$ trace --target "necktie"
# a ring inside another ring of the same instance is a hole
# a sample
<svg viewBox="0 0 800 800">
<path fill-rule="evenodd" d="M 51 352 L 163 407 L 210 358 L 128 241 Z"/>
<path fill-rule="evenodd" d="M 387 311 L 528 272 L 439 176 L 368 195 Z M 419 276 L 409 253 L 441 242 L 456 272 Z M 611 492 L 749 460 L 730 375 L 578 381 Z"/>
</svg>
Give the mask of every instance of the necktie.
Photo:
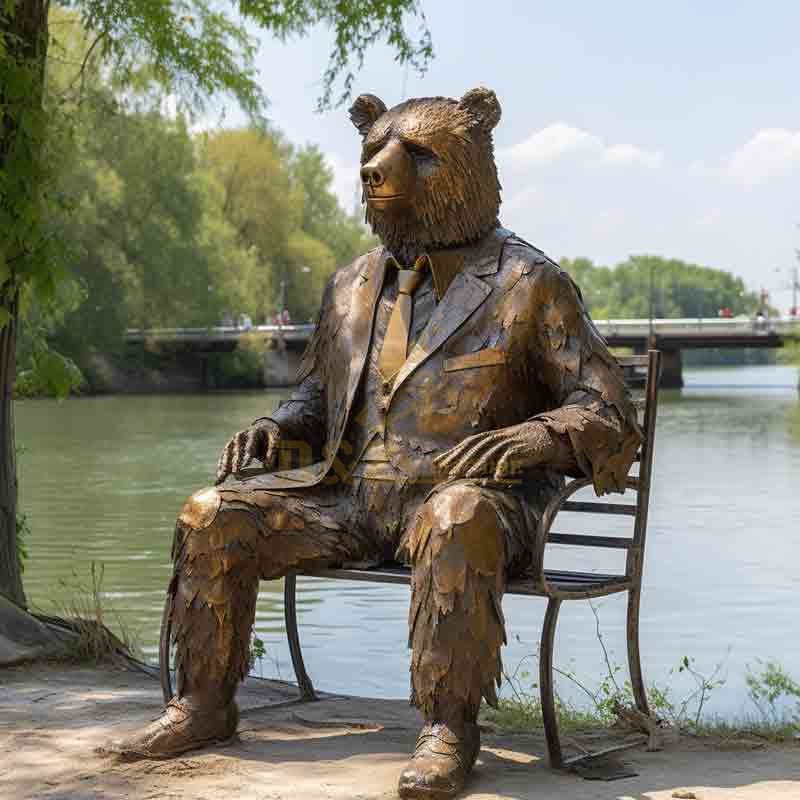
<svg viewBox="0 0 800 800">
<path fill-rule="evenodd" d="M 412 297 L 423 278 L 425 269 L 430 267 L 430 258 L 424 254 L 417 258 L 411 269 L 403 269 L 392 259 L 398 270 L 398 295 L 391 315 L 378 361 L 378 366 L 384 381 L 390 381 L 406 361 L 412 313 Z"/>
</svg>

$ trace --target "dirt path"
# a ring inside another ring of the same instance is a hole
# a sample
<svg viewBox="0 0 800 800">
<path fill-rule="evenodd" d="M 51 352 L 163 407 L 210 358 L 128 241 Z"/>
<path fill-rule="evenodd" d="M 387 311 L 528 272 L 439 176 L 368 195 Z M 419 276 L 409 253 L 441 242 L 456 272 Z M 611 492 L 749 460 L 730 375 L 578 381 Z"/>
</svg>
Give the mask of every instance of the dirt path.
<svg viewBox="0 0 800 800">
<path fill-rule="evenodd" d="M 184 800 L 369 800 L 395 797 L 396 779 L 415 740 L 418 724 L 417 714 L 403 702 L 336 698 L 274 710 L 258 708 L 269 702 L 294 695 L 284 685 L 251 680 L 239 698 L 243 713 L 237 742 L 167 762 L 118 763 L 95 753 L 97 746 L 157 715 L 161 707 L 158 683 L 142 673 L 125 670 L 38 665 L 0 670 L 0 798 L 55 800 L 158 800 L 172 798 Z M 742 740 L 720 747 L 719 743 L 682 741 L 657 754 L 634 750 L 624 757 L 639 775 L 610 783 L 584 780 L 575 775 L 554 773 L 545 766 L 542 737 L 487 734 L 476 770 L 464 797 L 473 800 L 666 800 L 681 791 L 692 792 L 698 800 L 800 800 L 800 746 L 764 748 L 757 740 Z"/>
</svg>

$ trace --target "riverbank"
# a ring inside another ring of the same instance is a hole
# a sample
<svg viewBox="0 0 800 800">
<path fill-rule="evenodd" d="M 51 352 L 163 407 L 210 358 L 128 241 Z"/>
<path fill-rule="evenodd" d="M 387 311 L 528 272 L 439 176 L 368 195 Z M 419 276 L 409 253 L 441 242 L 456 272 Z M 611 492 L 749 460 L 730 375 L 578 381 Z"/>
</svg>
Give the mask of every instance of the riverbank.
<svg viewBox="0 0 800 800">
<path fill-rule="evenodd" d="M 97 752 L 109 738 L 126 733 L 156 716 L 161 706 L 159 683 L 150 676 L 125 668 L 38 664 L 0 670 L 0 721 L 6 737 L 0 752 L 0 797 L 49 800 L 182 798 L 186 800 L 227 797 L 239 800 L 384 800 L 395 796 L 396 779 L 414 745 L 419 723 L 416 712 L 403 701 L 329 697 L 320 702 L 268 710 L 265 704 L 293 696 L 294 689 L 280 682 L 249 680 L 239 696 L 242 711 L 238 738 L 232 743 L 165 762 L 120 763 Z M 491 731 L 484 732 L 482 750 L 465 798 L 473 800 L 590 800 L 626 798 L 661 800 L 680 796 L 708 800 L 796 800 L 800 795 L 800 746 L 766 746 L 762 741 L 746 738 L 732 740 L 680 739 L 656 754 L 632 749 L 623 758 L 637 775 L 611 783 L 588 781 L 569 773 L 555 773 L 546 767 L 542 735 L 501 735 Z M 570 743 L 595 748 L 612 743 L 614 733 L 589 731 L 570 737 Z"/>
</svg>

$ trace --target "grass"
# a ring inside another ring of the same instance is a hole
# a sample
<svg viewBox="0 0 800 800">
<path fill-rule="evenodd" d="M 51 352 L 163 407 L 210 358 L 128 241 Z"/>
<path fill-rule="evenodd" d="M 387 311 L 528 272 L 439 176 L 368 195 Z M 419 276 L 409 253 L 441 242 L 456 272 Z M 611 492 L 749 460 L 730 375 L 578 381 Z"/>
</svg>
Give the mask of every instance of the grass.
<svg viewBox="0 0 800 800">
<path fill-rule="evenodd" d="M 782 348 L 776 352 L 776 359 L 777 363 L 793 366 L 800 366 L 800 341 L 787 341 Z"/>
<path fill-rule="evenodd" d="M 115 613 L 105 605 L 102 587 L 104 575 L 104 566 L 91 562 L 88 584 L 73 573 L 73 581 L 60 581 L 71 593 L 71 599 L 57 608 L 59 615 L 36 614 L 39 618 L 51 625 L 74 633 L 65 656 L 66 660 L 82 663 L 101 663 L 120 656 L 129 656 L 138 653 L 136 638 Z M 112 625 L 118 633 L 114 633 L 108 625 Z"/>
<path fill-rule="evenodd" d="M 800 728 L 797 723 L 790 720 L 776 722 L 754 715 L 740 719 L 731 720 L 720 717 L 703 718 L 699 724 L 677 726 L 665 725 L 666 729 L 678 730 L 681 735 L 726 741 L 747 738 L 761 739 L 770 744 L 800 744 Z M 501 698 L 497 709 L 483 707 L 481 718 L 490 722 L 502 733 L 525 733 L 543 730 L 543 720 L 539 700 L 530 698 L 521 703 L 517 698 Z M 557 709 L 560 729 L 563 735 L 607 729 L 634 729 L 633 724 L 617 717 L 612 723 L 599 714 L 559 703 Z"/>
<path fill-rule="evenodd" d="M 689 676 L 693 685 L 689 692 L 677 699 L 673 686 L 652 684 L 647 690 L 653 719 L 648 721 L 635 711 L 632 688 L 629 682 L 620 680 L 621 666 L 613 662 L 603 640 L 596 608 L 590 603 L 596 622 L 596 634 L 604 657 L 605 671 L 598 682 L 590 684 L 580 679 L 572 671 L 554 667 L 557 676 L 579 690 L 587 701 L 582 705 L 572 704 L 557 695 L 556 704 L 560 728 L 566 733 L 607 728 L 634 728 L 651 734 L 658 729 L 676 730 L 685 735 L 726 740 L 748 736 L 774 743 L 800 742 L 800 686 L 777 661 L 768 660 L 749 665 L 745 679 L 754 713 L 740 719 L 730 719 L 708 715 L 707 708 L 709 698 L 725 683 L 720 663 L 707 673 L 698 668 L 693 658 L 685 656 L 669 674 Z M 536 653 L 523 659 L 512 674 L 505 674 L 505 684 L 511 696 L 501 698 L 498 709 L 484 708 L 482 717 L 504 732 L 526 732 L 542 728 L 543 721 L 537 683 L 530 683 L 529 661 L 539 659 Z"/>
</svg>

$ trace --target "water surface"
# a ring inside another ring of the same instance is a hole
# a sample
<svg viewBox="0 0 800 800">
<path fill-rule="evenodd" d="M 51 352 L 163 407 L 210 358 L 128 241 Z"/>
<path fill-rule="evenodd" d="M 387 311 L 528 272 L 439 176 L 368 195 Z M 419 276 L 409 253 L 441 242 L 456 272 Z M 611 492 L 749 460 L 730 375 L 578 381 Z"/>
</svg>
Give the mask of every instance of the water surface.
<svg viewBox="0 0 800 800">
<path fill-rule="evenodd" d="M 664 392 L 659 417 L 641 627 L 646 680 L 664 682 L 683 656 L 694 657 L 698 667 L 709 672 L 721 661 L 728 684 L 712 698 L 711 710 L 731 715 L 748 711 L 744 671 L 758 659 L 775 658 L 800 680 L 800 412 L 796 369 L 766 366 L 686 371 L 687 387 L 681 392 Z M 170 573 L 169 553 L 174 519 L 187 495 L 210 482 L 218 451 L 232 433 L 276 406 L 280 392 L 185 396 L 105 397 L 24 401 L 17 404 L 18 441 L 26 449 L 20 460 L 21 504 L 32 529 L 25 583 L 30 601 L 44 610 L 67 604 L 78 583 L 87 584 L 90 562 L 103 563 L 105 596 L 125 626 L 137 633 L 145 654 L 154 659 L 165 587 Z M 300 581 L 299 612 L 306 663 L 320 688 L 387 697 L 407 695 L 406 614 L 408 591 L 403 587 L 306 579 Z M 602 672 L 602 653 L 594 633 L 595 619 L 585 601 L 564 604 L 556 648 L 557 662 L 591 681 Z M 262 582 L 255 625 L 269 652 L 259 669 L 263 674 L 293 677 L 283 630 L 281 584 Z M 504 658 L 509 671 L 536 650 L 545 601 L 511 597 L 505 601 L 510 643 Z M 624 663 L 624 601 L 613 598 L 596 602 L 602 631 L 615 661 Z M 604 570 L 620 557 L 581 548 L 581 567 Z M 554 548 L 552 564 L 579 564 Z M 606 520 L 596 530 L 610 530 Z"/>
</svg>

